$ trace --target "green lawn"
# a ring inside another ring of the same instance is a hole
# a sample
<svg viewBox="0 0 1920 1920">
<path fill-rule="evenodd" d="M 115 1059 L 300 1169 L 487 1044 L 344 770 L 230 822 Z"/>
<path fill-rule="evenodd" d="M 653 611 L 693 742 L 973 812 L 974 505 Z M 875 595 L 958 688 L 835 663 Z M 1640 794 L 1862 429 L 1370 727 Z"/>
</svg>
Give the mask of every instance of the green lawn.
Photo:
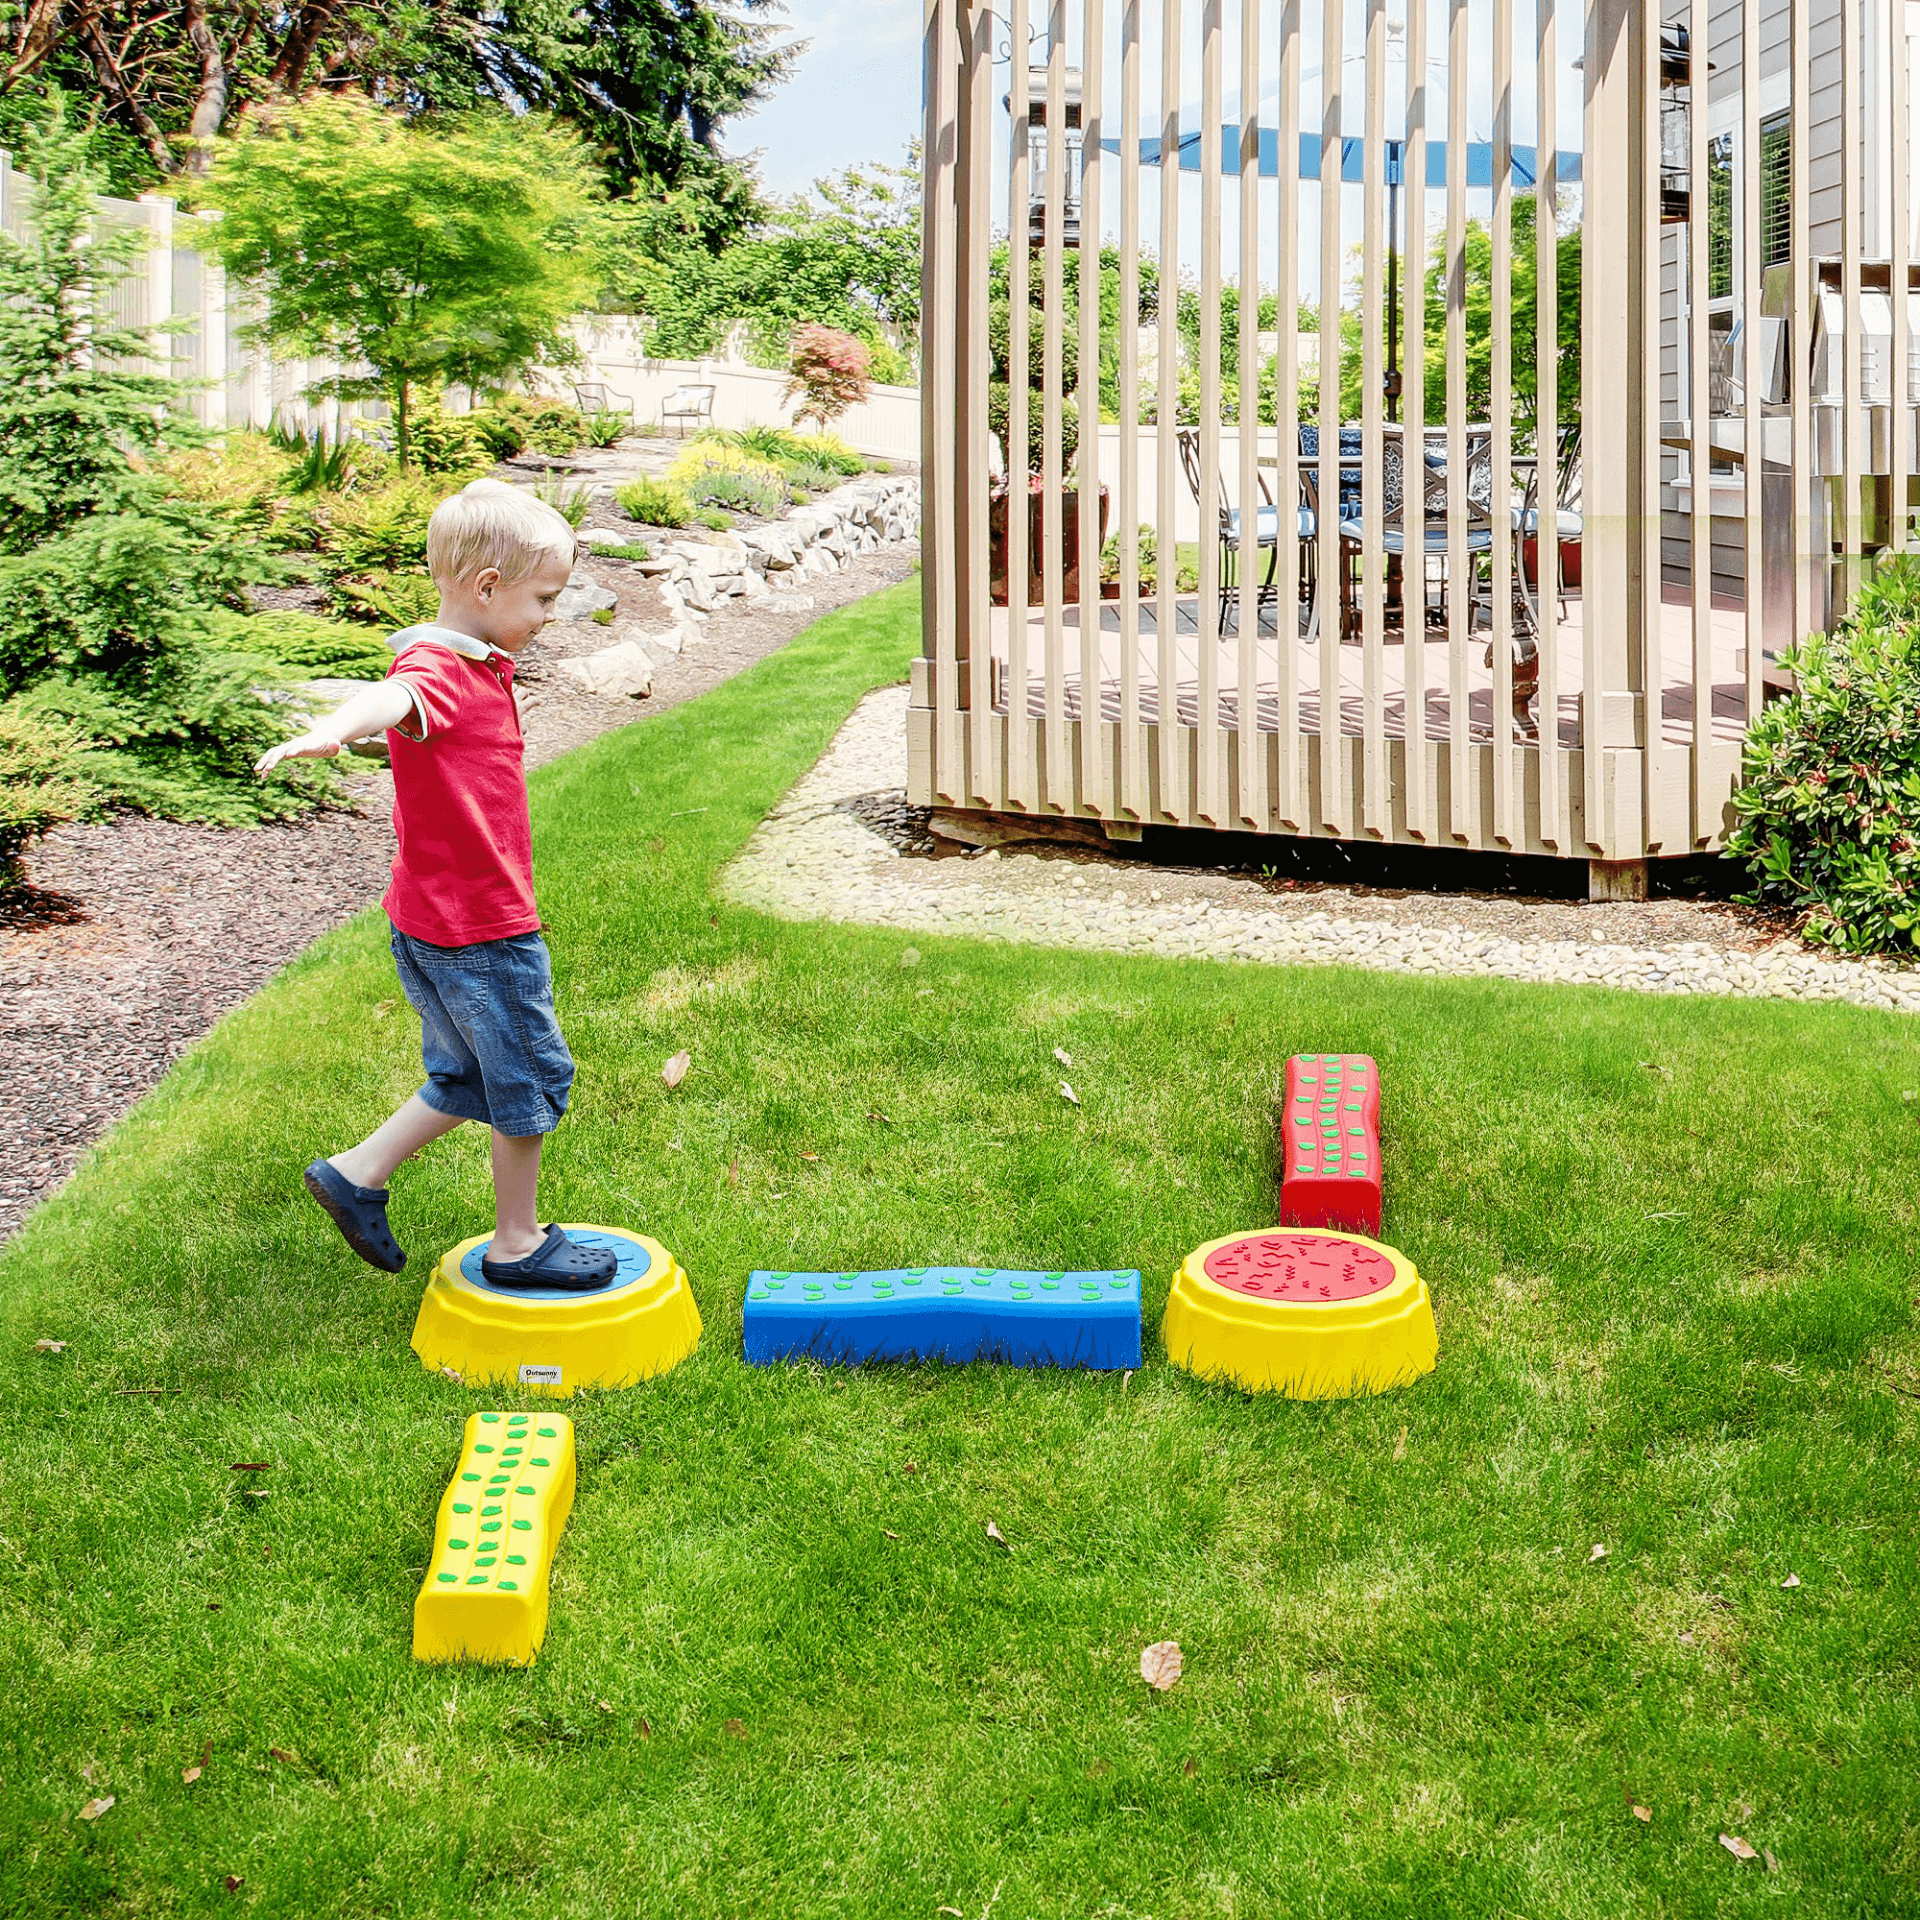
<svg viewBox="0 0 1920 1920">
<path fill-rule="evenodd" d="M 581 1472 L 541 1661 L 525 1673 L 415 1666 L 409 1614 L 465 1414 L 518 1400 L 427 1375 L 406 1343 L 430 1257 L 488 1222 L 484 1140 L 456 1135 L 398 1176 L 394 1223 L 416 1264 L 396 1282 L 356 1263 L 298 1189 L 305 1160 L 357 1135 L 417 1082 L 416 1035 L 372 915 L 323 941 L 189 1055 L 0 1258 L 0 1912 L 570 1916 L 1507 1915 L 1890 1914 L 1920 1907 L 1914 1458 L 1920 1450 L 1920 1344 L 1915 1337 L 1920 1027 L 1867 1011 L 1094 956 L 915 938 L 773 922 L 715 900 L 716 871 L 869 686 L 900 676 L 917 621 L 908 588 L 839 613 L 719 692 L 580 751 L 536 776 L 537 865 L 580 1082 L 550 1156 L 550 1214 L 644 1225 L 690 1269 L 707 1329 L 695 1358 L 657 1384 L 574 1400 Z M 1304 1406 L 1200 1384 L 1157 1358 L 1153 1333 L 1174 1265 L 1203 1239 L 1274 1216 L 1273 1130 L 1285 1056 L 1302 1049 L 1370 1050 L 1383 1067 L 1389 1237 L 1420 1263 L 1440 1317 L 1438 1372 L 1383 1399 Z M 1149 1364 L 1122 1379 L 992 1370 L 752 1371 L 737 1356 L 747 1268 L 935 1262 L 1141 1267 L 1148 1283 Z M 1187 1676 L 1165 1697 L 1142 1687 L 1139 1649 L 1164 1637 L 1185 1647 Z M 1716 1844 L 1723 1830 L 1773 1852 L 1777 1874 Z M 1072 1052 L 1079 1111 L 1057 1097 L 1056 1044 Z M 670 1096 L 658 1068 L 684 1045 L 694 1068 Z"/>
</svg>

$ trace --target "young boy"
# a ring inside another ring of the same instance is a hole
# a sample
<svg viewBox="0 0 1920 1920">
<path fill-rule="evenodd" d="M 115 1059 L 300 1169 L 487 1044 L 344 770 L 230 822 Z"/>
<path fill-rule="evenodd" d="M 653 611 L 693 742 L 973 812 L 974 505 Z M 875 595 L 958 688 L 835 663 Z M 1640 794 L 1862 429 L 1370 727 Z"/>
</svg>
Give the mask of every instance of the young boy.
<svg viewBox="0 0 1920 1920">
<path fill-rule="evenodd" d="M 389 676 L 304 734 L 270 749 L 256 765 L 262 776 L 287 757 L 332 757 L 349 741 L 386 729 L 391 751 L 398 849 L 385 902 L 402 989 L 421 1018 L 426 1084 L 363 1142 L 306 1168 L 305 1186 L 361 1259 L 392 1273 L 406 1264 L 387 1224 L 387 1182 L 394 1169 L 427 1143 L 469 1120 L 491 1125 L 496 1227 L 481 1272 L 496 1287 L 593 1290 L 614 1277 L 613 1254 L 573 1243 L 558 1226 L 537 1224 L 536 1189 L 542 1142 L 565 1111 L 575 1067 L 554 1015 L 549 961 L 532 888 L 528 802 L 512 662 L 546 623 L 575 563 L 574 533 L 562 516 L 520 489 L 482 480 L 440 503 L 428 524 L 427 563 L 440 594 L 436 620 L 395 634 Z"/>
</svg>

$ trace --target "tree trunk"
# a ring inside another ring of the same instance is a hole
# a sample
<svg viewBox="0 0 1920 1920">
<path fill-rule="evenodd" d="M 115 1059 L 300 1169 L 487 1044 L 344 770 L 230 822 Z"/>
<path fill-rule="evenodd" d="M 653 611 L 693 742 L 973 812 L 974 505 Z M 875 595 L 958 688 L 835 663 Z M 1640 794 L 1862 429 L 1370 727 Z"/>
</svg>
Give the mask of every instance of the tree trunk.
<svg viewBox="0 0 1920 1920">
<path fill-rule="evenodd" d="M 14 51 L 0 80 L 0 92 L 10 91 L 14 84 L 37 70 L 60 40 L 64 24 L 64 0 L 32 0 L 20 16 L 13 33 Z"/>
<path fill-rule="evenodd" d="M 310 0 L 297 13 L 268 77 L 267 87 L 270 92 L 297 93 L 303 83 L 307 66 L 322 35 L 344 5 L 344 0 Z"/>
<path fill-rule="evenodd" d="M 191 146 L 187 164 L 189 171 L 204 175 L 210 167 L 215 139 L 224 122 L 230 89 L 226 62 L 216 37 L 207 21 L 205 0 L 186 0 L 185 15 L 188 38 L 200 62 L 200 76 L 189 126 Z"/>
<path fill-rule="evenodd" d="M 161 128 L 144 109 L 121 70 L 99 22 L 97 6 L 88 6 L 80 16 L 80 32 L 103 93 L 120 104 L 163 175 L 179 173 L 180 163 Z"/>
<path fill-rule="evenodd" d="M 398 379 L 396 387 L 396 452 L 403 473 L 410 469 L 410 438 L 409 415 L 410 381 L 404 375 Z"/>
</svg>

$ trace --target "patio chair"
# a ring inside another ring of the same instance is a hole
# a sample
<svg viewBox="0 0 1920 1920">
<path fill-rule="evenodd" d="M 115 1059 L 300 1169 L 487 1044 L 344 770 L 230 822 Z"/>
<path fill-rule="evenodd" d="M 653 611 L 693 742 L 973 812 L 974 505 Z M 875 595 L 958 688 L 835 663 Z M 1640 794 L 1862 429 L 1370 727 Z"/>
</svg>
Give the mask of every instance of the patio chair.
<svg viewBox="0 0 1920 1920">
<path fill-rule="evenodd" d="M 581 412 L 592 414 L 626 411 L 630 418 L 632 411 L 630 402 L 624 409 L 612 396 L 608 387 L 601 382 L 577 382 L 572 385 Z"/>
<path fill-rule="evenodd" d="M 698 424 L 710 424 L 716 387 L 712 384 L 696 383 L 677 387 L 662 403 L 660 411 L 662 420 L 679 420 L 682 424 L 679 437 L 686 437 L 685 421 L 691 420 Z"/>
<path fill-rule="evenodd" d="M 1341 550 L 1342 632 L 1348 632 L 1353 564 L 1364 551 L 1363 432 L 1357 427 L 1342 427 L 1340 438 L 1339 538 Z M 1483 499 L 1476 499 L 1474 481 L 1484 473 L 1490 491 L 1490 471 L 1483 439 L 1469 442 L 1466 512 L 1467 582 L 1470 609 L 1477 609 L 1485 594 L 1479 575 L 1478 558 L 1492 548 L 1492 526 Z M 1382 552 L 1404 562 L 1406 552 L 1404 455 L 1402 438 L 1396 429 L 1383 434 L 1381 454 L 1382 492 Z M 1447 561 L 1450 551 L 1445 465 L 1436 465 L 1430 450 L 1422 465 L 1425 523 L 1421 541 L 1421 567 Z M 1303 495 L 1317 522 L 1319 505 L 1319 430 L 1314 424 L 1300 426 L 1300 470 Z M 1321 613 L 1317 593 L 1308 628 L 1309 638 L 1317 637 Z"/>
<path fill-rule="evenodd" d="M 1230 560 L 1238 561 L 1242 517 L 1229 489 L 1227 462 L 1223 461 L 1218 476 L 1217 526 L 1220 549 L 1220 587 L 1217 630 L 1225 634 L 1228 601 L 1239 602 L 1239 582 Z M 1258 553 L 1267 556 L 1265 575 L 1256 588 L 1256 631 L 1261 610 L 1277 592 L 1279 508 L 1272 498 L 1263 468 L 1256 467 L 1255 475 L 1259 498 L 1254 510 L 1254 537 Z M 1185 479 L 1201 515 L 1203 529 L 1206 513 L 1202 482 L 1198 427 L 1176 428 L 1176 445 Z M 1297 509 L 1301 556 L 1301 598 L 1310 598 L 1314 555 L 1312 546 L 1314 522 L 1303 502 Z"/>
</svg>

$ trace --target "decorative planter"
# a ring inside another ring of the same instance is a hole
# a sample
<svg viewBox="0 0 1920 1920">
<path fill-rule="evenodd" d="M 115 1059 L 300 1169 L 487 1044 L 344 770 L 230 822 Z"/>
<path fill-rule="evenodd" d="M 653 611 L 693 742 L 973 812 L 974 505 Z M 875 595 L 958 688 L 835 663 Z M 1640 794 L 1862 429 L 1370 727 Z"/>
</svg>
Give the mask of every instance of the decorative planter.
<svg viewBox="0 0 1920 1920">
<path fill-rule="evenodd" d="M 1079 493 L 1067 488 L 1059 494 L 1062 604 L 1078 604 L 1081 598 L 1079 534 Z M 989 538 L 990 600 L 996 607 L 1009 605 L 1007 538 L 1009 494 L 995 494 L 989 501 Z M 1040 606 L 1044 598 L 1045 536 L 1045 496 L 1031 490 L 1026 495 L 1028 506 L 1027 568 L 1026 606 Z M 1108 489 L 1100 487 L 1097 545 L 1104 546 L 1109 510 Z"/>
</svg>

